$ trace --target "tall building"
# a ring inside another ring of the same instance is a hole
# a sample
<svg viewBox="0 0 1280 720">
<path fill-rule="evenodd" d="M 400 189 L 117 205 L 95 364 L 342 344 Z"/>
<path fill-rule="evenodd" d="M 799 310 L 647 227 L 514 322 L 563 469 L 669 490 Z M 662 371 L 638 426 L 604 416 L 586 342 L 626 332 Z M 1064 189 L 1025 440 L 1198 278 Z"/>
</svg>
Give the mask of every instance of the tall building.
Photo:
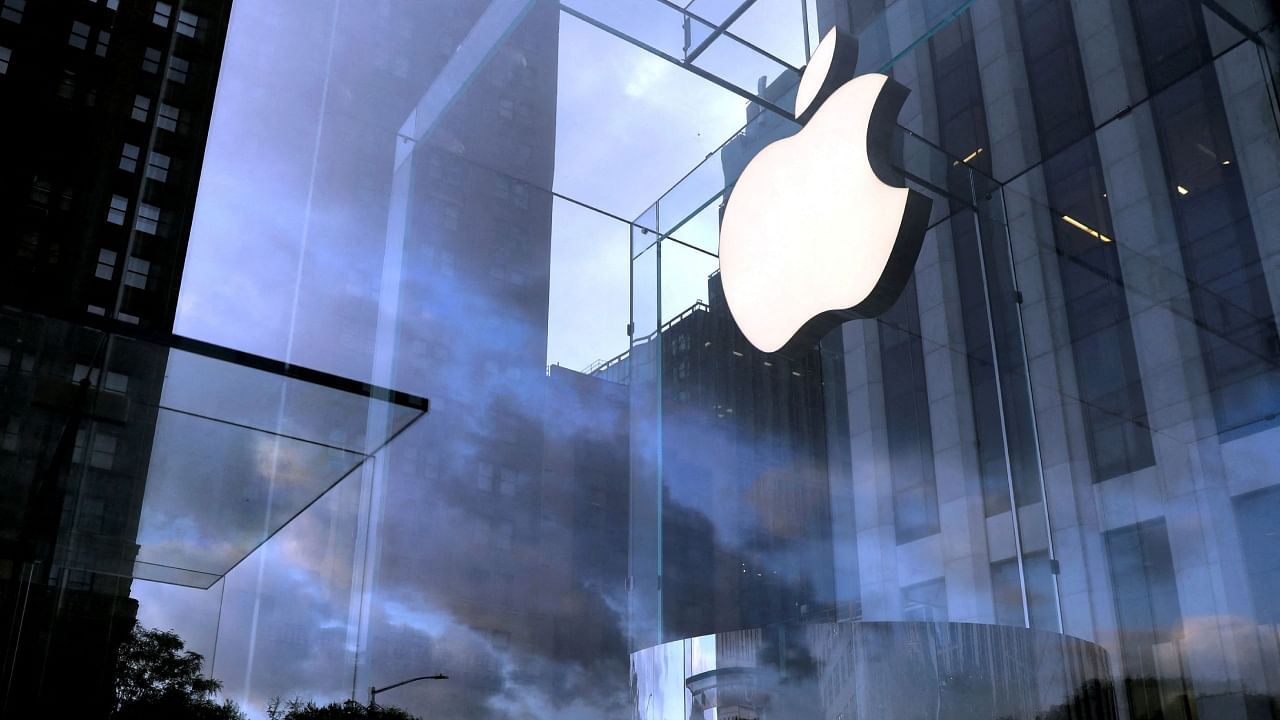
<svg viewBox="0 0 1280 720">
<path fill-rule="evenodd" d="M 708 279 L 708 303 L 696 303 L 667 322 L 650 338 L 637 341 L 630 352 L 595 370 L 597 377 L 630 378 L 635 371 L 638 385 L 656 351 L 661 353 L 658 393 L 662 400 L 660 541 L 644 542 L 646 527 L 631 547 L 633 567 L 653 560 L 662 570 L 662 591 L 632 617 L 632 641 L 636 648 L 651 646 L 657 637 L 674 638 L 831 617 L 835 610 L 835 582 L 831 541 L 822 529 L 831 527 L 827 434 L 823 395 L 823 360 L 817 348 L 794 358 L 760 352 L 745 339 L 729 314 L 718 273 Z M 660 612 L 661 625 L 652 627 L 644 612 Z"/>
<path fill-rule="evenodd" d="M 140 513 L 168 350 L 120 335 L 164 338 L 171 330 L 229 8 L 225 0 L 47 3 L 6 0 L 0 8 L 0 103 L 9 109 L 0 120 L 5 160 L 0 171 L 0 209 L 7 219 L 0 231 L 0 372 L 4 377 L 0 416 L 5 435 L 0 450 L 0 471 L 5 487 L 0 535 L 0 607 L 3 613 L 3 714 L 16 717 L 53 708 L 76 715 L 103 716 L 114 701 L 116 647 L 132 628 L 137 604 L 129 597 Z"/>
</svg>

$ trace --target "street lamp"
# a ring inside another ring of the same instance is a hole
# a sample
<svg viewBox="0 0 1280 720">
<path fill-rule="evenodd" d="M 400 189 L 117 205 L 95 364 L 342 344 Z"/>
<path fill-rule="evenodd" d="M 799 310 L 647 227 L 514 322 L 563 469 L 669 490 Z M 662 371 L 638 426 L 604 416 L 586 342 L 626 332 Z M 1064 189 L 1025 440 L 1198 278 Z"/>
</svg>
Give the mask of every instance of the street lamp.
<svg viewBox="0 0 1280 720">
<path fill-rule="evenodd" d="M 384 692 L 414 682 L 422 680 L 445 680 L 449 677 L 444 674 L 415 677 L 381 688 L 370 686 L 368 708 L 372 711 L 375 707 L 375 699 L 377 693 Z"/>
</svg>

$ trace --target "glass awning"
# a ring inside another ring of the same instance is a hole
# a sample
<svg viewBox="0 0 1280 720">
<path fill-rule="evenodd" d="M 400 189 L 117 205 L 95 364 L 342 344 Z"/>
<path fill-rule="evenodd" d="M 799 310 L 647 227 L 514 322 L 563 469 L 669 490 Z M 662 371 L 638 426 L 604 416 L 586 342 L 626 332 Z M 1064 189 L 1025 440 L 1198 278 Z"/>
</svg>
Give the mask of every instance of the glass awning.
<svg viewBox="0 0 1280 720">
<path fill-rule="evenodd" d="M 7 385 L 0 409 L 41 441 L 27 446 L 28 462 L 16 464 L 10 482 L 27 489 L 27 509 L 16 517 L 21 537 L 34 546 L 51 545 L 54 566 L 208 588 L 342 479 L 358 471 L 380 449 L 428 411 L 427 399 L 179 336 L 148 337 L 117 326 L 90 327 L 7 310 L 0 314 L 0 341 L 26 354 L 8 353 L 18 380 Z M 53 525 L 40 505 L 51 506 L 62 500 L 61 520 Z M 60 493 L 48 491 L 54 481 Z"/>
</svg>

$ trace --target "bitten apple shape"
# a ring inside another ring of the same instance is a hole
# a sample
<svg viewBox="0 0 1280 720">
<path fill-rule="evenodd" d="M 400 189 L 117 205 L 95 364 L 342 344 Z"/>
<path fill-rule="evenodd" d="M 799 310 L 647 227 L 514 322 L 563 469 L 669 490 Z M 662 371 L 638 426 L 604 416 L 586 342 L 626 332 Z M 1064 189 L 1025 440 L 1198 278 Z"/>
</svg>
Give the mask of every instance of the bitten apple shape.
<svg viewBox="0 0 1280 720">
<path fill-rule="evenodd" d="M 888 309 L 902 292 L 918 257 L 932 204 L 929 198 L 908 188 L 891 161 L 892 134 L 899 111 L 909 91 L 883 74 L 867 74 L 850 79 L 857 52 L 855 39 L 834 29 L 824 38 L 803 75 L 797 94 L 796 119 L 807 123 L 796 135 L 770 144 L 752 159 L 734 186 L 723 215 L 720 237 L 721 277 L 729 309 L 747 339 L 763 352 L 802 351 L 816 343 L 828 330 L 849 319 L 875 317 Z"/>
</svg>

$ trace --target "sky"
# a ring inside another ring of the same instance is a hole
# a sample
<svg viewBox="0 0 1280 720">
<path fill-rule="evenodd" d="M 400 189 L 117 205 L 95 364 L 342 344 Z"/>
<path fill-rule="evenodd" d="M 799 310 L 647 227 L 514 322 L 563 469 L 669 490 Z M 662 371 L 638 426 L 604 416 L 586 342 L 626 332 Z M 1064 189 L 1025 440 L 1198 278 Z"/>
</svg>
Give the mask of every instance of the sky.
<svg viewBox="0 0 1280 720">
<path fill-rule="evenodd" d="M 430 81 L 419 70 L 442 62 L 421 42 L 439 16 L 477 12 L 471 0 L 269 0 L 235 5 L 221 73 L 175 328 L 181 334 L 363 380 L 372 378 L 373 335 L 383 298 L 381 249 L 387 238 L 397 130 Z M 346 696 L 358 635 L 392 637 L 409 662 L 424 648 L 457 667 L 487 667 L 496 684 L 468 698 L 446 688 L 404 688 L 402 701 L 446 703 L 462 716 L 595 718 L 626 703 L 616 681 L 625 677 L 624 600 L 616 583 L 587 574 L 567 579 L 566 600 L 548 607 L 547 618 L 577 607 L 558 623 L 585 622 L 604 631 L 593 650 L 528 656 L 546 643 L 511 643 L 476 626 L 475 611 L 431 587 L 482 585 L 464 551 L 493 532 L 487 509 L 446 479 L 436 479 L 431 501 L 389 506 L 381 520 L 389 529 L 411 522 L 416 529 L 386 536 L 453 550 L 400 571 L 392 554 L 380 562 L 376 593 L 354 579 L 372 577 L 351 554 L 366 506 L 359 471 L 342 481 L 209 590 L 134 581 L 142 624 L 176 629 L 255 718 L 279 689 L 323 699 Z M 481 316 L 508 320 L 500 335 L 546 334 L 546 363 L 578 369 L 626 350 L 629 303 L 629 219 L 636 218 L 745 123 L 747 100 L 566 14 L 560 14 L 556 87 L 555 168 L 552 205 L 548 317 L 528 323 L 485 296 Z M 260 440 L 240 448 L 233 437 L 222 452 L 205 452 L 204 481 L 180 468 L 152 467 L 175 480 L 149 491 L 141 539 L 147 551 L 189 564 L 233 561 L 253 535 L 254 514 L 228 509 L 241 497 L 260 504 L 266 486 L 314 493 L 315 478 L 280 479 L 281 456 L 297 450 Z M 398 383 L 397 388 L 441 399 L 429 417 L 396 441 L 417 459 L 426 448 L 442 447 L 438 478 L 469 477 L 512 417 L 541 423 L 542 400 L 506 377 L 463 382 L 456 366 Z M 625 30 L 672 53 L 679 53 L 683 30 L 655 0 L 572 0 L 569 5 L 620 24 Z M 803 63 L 803 35 L 797 2 L 762 0 L 732 28 L 798 66 Z M 716 269 L 715 257 L 676 246 L 663 258 L 663 319 L 706 297 L 706 277 Z M 565 443 L 608 432 L 622 421 L 582 400 L 558 413 Z M 758 75 L 778 70 L 776 63 L 722 51 L 724 38 L 703 57 L 706 66 L 753 90 Z M 715 250 L 715 206 L 685 227 L 680 239 Z M 459 383 L 473 387 L 465 403 L 479 412 L 449 419 L 447 397 Z M 215 404 L 226 385 L 186 383 Z M 724 13 L 724 1 L 695 0 L 711 16 Z M 258 633 L 282 634 L 296 643 L 256 643 Z M 238 546 L 218 543 L 233 516 Z M 699 178 L 702 187 L 719 166 L 713 157 Z M 492 349 L 479 339 L 468 351 L 481 358 Z M 450 294 L 471 298 L 484 291 L 455 287 Z M 726 535 L 725 555 L 745 551 Z M 496 92 L 478 80 L 466 93 Z M 714 522 L 698 520 L 716 544 Z M 415 575 L 423 563 L 432 567 L 430 580 Z M 667 208 L 693 208 L 685 197 Z M 389 70 L 399 83 L 380 86 Z M 511 62 L 504 47 L 493 62 Z M 236 476 L 224 488 L 218 473 Z M 399 42 L 411 51 L 389 52 Z"/>
</svg>

